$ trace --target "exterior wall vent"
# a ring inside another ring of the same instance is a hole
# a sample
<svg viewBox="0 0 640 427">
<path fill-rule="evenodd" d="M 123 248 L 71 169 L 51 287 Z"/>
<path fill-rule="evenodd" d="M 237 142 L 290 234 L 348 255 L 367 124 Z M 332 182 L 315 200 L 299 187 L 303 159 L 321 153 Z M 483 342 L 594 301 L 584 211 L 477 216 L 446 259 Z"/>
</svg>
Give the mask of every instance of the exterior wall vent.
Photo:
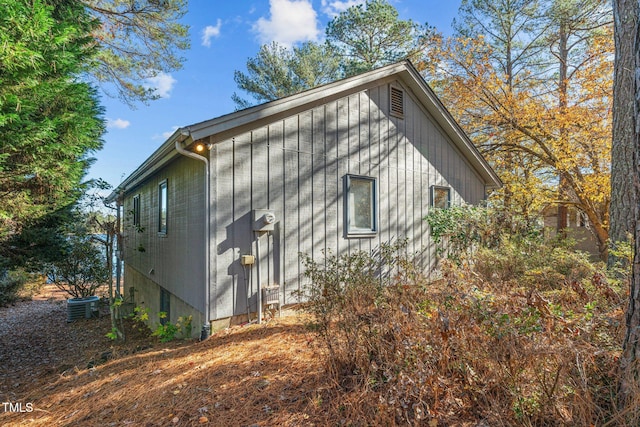
<svg viewBox="0 0 640 427">
<path fill-rule="evenodd" d="M 390 88 L 390 115 L 400 118 L 404 118 L 404 92 L 402 89 L 392 86 Z"/>
</svg>

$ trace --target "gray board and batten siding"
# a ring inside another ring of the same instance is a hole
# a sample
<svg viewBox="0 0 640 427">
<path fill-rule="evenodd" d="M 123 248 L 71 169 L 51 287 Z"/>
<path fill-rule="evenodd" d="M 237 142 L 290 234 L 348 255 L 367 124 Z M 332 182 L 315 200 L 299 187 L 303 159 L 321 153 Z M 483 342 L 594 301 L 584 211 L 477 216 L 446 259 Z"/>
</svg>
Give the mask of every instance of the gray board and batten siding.
<svg viewBox="0 0 640 427">
<path fill-rule="evenodd" d="M 122 194 L 126 212 L 136 194 L 140 194 L 142 210 L 147 209 L 150 231 L 136 234 L 129 228 L 124 258 L 127 265 L 198 310 L 209 305 L 209 320 L 223 319 L 257 310 L 257 264 L 261 266 L 262 286 L 277 284 L 281 287 L 281 304 L 298 302 L 297 293 L 305 284 L 299 253 L 307 253 L 319 261 L 326 250 L 338 255 L 359 250 L 371 251 L 384 242 L 408 238 L 408 252 L 416 255 L 416 262 L 426 271 L 433 265 L 435 253 L 424 218 L 430 209 L 430 191 L 433 186 L 450 188 L 451 204 L 475 204 L 484 199 L 488 190 L 500 186 L 499 179 L 409 62 L 401 62 L 292 96 L 180 129 L 113 192 L 112 201 Z M 376 231 L 360 238 L 345 234 L 345 181 L 347 176 L 374 178 Z M 203 162 L 177 155 L 174 143 L 192 151 L 197 142 L 207 144 L 209 165 L 210 288 L 208 304 L 204 304 L 204 262 L 202 254 L 205 215 L 204 172 Z M 165 178 L 168 182 L 169 200 L 167 236 L 156 235 L 158 186 Z M 274 211 L 277 220 L 272 232 L 255 234 L 252 228 L 252 212 L 255 208 Z M 259 247 L 261 257 L 252 268 L 240 264 L 241 255 L 257 253 Z M 390 114 L 392 100 L 402 111 L 398 114 Z M 136 253 L 135 248 L 142 238 L 145 252 Z"/>
<path fill-rule="evenodd" d="M 205 215 L 204 189 L 202 184 L 205 174 L 201 163 L 185 157 L 179 157 L 159 170 L 142 184 L 132 189 L 124 200 L 124 230 L 123 249 L 126 266 L 161 286 L 201 312 L 205 309 L 202 286 L 205 280 L 204 259 L 201 255 L 206 239 L 204 231 Z M 160 232 L 158 211 L 159 187 L 162 182 L 167 182 L 167 226 L 166 233 Z M 133 225 L 133 201 L 134 197 L 139 197 L 140 215 L 140 224 Z M 129 283 L 125 275 L 125 290 L 137 284 Z M 148 305 L 150 301 L 136 301 Z"/>
<path fill-rule="evenodd" d="M 217 296 L 212 307 L 212 319 L 242 314 L 246 309 L 245 272 L 239 261 L 241 254 L 255 253 L 255 237 L 251 225 L 251 209 L 271 209 L 278 219 L 274 232 L 260 237 L 264 284 L 281 284 L 283 304 L 298 302 L 297 293 L 303 286 L 303 268 L 298 254 L 305 253 L 319 260 L 327 249 L 338 255 L 359 250 L 371 251 L 382 243 L 408 238 L 408 252 L 418 254 L 416 259 L 425 270 L 432 266 L 434 255 L 428 224 L 423 220 L 429 209 L 430 185 L 451 187 L 452 204 L 477 203 L 485 197 L 485 183 L 464 159 L 426 112 L 405 92 L 405 117 L 399 118 L 388 115 L 389 82 L 347 96 L 214 144 L 211 151 L 214 216 L 215 255 L 212 271 L 213 295 Z M 377 178 L 378 230 L 373 236 L 354 238 L 345 236 L 343 202 L 344 178 L 348 174 Z M 250 294 L 254 299 L 257 288 L 256 275 L 252 273 Z"/>
</svg>

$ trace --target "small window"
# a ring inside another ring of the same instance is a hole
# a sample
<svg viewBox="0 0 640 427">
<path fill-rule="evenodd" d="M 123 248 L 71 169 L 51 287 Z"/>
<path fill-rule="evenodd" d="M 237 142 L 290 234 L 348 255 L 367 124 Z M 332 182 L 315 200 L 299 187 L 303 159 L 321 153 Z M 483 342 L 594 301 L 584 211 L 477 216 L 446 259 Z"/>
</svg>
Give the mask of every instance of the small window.
<svg viewBox="0 0 640 427">
<path fill-rule="evenodd" d="M 140 196 L 139 194 L 133 197 L 133 208 L 132 212 L 133 216 L 133 225 L 135 226 L 139 226 L 140 224 Z"/>
<path fill-rule="evenodd" d="M 431 186 L 431 206 L 436 208 L 445 209 L 450 207 L 451 197 L 450 187 L 438 186 Z"/>
<path fill-rule="evenodd" d="M 589 228 L 589 224 L 587 216 L 583 211 L 579 210 L 577 212 L 577 226 L 583 228 Z"/>
<path fill-rule="evenodd" d="M 376 178 L 350 175 L 346 175 L 345 180 L 345 188 L 344 197 L 346 234 L 348 237 L 369 236 L 374 235 L 377 231 Z"/>
<path fill-rule="evenodd" d="M 170 293 L 162 287 L 160 290 L 160 313 L 164 313 L 160 318 L 160 322 L 162 325 L 166 325 L 170 319 Z"/>
<path fill-rule="evenodd" d="M 390 88 L 390 115 L 400 118 L 404 118 L 404 93 L 402 89 L 392 86 Z"/>
<path fill-rule="evenodd" d="M 167 180 L 163 180 L 159 185 L 159 192 L 158 190 L 159 198 L 159 215 L 158 232 L 162 234 L 166 234 L 167 232 L 168 194 L 167 189 Z"/>
</svg>

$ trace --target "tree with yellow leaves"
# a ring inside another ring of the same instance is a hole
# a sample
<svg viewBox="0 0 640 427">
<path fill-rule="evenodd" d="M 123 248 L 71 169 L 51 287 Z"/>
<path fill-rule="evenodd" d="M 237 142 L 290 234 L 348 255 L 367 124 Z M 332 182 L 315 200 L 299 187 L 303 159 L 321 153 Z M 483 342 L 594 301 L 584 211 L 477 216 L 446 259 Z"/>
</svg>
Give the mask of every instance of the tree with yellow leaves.
<svg viewBox="0 0 640 427">
<path fill-rule="evenodd" d="M 490 3 L 482 0 L 464 0 L 461 7 L 462 22 L 457 24 L 457 34 L 445 42 L 438 53 L 437 70 L 432 76 L 447 84 L 434 84 L 454 115 L 494 166 L 505 183 L 502 195 L 506 209 L 526 217 L 538 214 L 544 204 L 573 205 L 583 212 L 589 220 L 603 258 L 607 250 L 610 160 L 613 41 L 609 6 L 604 0 L 560 0 L 535 2 L 516 0 L 499 0 Z"/>
</svg>

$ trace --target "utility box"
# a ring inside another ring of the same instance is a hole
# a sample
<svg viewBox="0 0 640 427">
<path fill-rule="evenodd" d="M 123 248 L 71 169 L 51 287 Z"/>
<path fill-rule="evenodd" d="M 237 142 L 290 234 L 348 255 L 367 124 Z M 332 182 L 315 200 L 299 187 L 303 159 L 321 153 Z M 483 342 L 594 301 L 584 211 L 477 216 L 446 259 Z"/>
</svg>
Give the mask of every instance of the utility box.
<svg viewBox="0 0 640 427">
<path fill-rule="evenodd" d="M 241 258 L 241 265 L 246 266 L 252 265 L 255 264 L 255 256 L 251 255 L 242 255 Z"/>
<path fill-rule="evenodd" d="M 252 211 L 253 227 L 253 231 L 273 231 L 276 220 L 275 214 L 272 210 L 264 209 L 256 209 Z"/>
</svg>

